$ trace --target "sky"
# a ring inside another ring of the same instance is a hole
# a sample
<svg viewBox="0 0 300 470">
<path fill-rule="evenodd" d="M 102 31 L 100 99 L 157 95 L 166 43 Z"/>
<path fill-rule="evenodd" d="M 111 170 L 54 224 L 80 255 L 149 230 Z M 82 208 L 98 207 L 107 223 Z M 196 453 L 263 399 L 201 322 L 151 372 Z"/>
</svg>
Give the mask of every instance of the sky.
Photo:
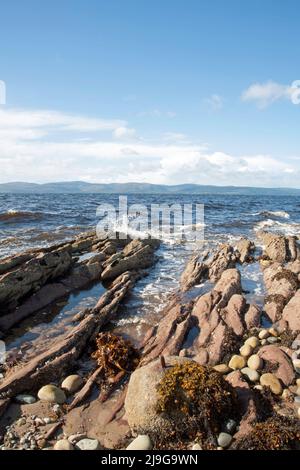
<svg viewBox="0 0 300 470">
<path fill-rule="evenodd" d="M 300 53 L 300 2 L 295 0 L 105 0 L 11 0 L 0 3 L 1 26 L 0 31 L 0 183 L 12 181 L 45 182 L 78 180 L 103 183 L 132 181 L 165 184 L 195 183 L 205 184 L 277 187 L 300 187 Z"/>
</svg>

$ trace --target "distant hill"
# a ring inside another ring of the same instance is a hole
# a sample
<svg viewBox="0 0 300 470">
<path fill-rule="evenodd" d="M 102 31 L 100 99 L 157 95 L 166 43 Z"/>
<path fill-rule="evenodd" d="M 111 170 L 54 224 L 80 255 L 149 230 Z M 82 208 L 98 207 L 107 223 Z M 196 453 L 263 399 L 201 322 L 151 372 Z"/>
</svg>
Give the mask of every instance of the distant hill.
<svg viewBox="0 0 300 470">
<path fill-rule="evenodd" d="M 262 194 L 269 195 L 300 195 L 300 189 L 288 188 L 263 188 L 249 187 L 227 186 L 199 185 L 195 184 L 167 185 L 162 185 L 143 183 L 122 183 L 100 184 L 94 184 L 78 181 L 72 182 L 60 182 L 41 184 L 21 182 L 13 182 L 0 184 L 0 193 L 25 193 L 29 194 L 64 193 L 99 193 L 122 194 L 130 194 L 134 193 L 149 194 L 227 194 L 252 195 Z"/>
</svg>

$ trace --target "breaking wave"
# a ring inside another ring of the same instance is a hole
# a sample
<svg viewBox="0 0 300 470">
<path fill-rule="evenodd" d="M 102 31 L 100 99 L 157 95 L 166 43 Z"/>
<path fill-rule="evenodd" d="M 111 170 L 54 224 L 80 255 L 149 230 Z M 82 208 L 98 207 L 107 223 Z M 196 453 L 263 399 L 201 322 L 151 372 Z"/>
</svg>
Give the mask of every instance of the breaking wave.
<svg viewBox="0 0 300 470">
<path fill-rule="evenodd" d="M 260 212 L 254 213 L 253 215 L 263 216 L 266 217 L 276 217 L 280 218 L 289 219 L 290 217 L 289 213 L 285 211 L 262 211 Z"/>
<path fill-rule="evenodd" d="M 269 231 L 278 232 L 284 235 L 292 235 L 290 236 L 296 235 L 294 236 L 299 235 L 300 228 L 300 224 L 298 223 L 292 223 L 282 222 L 270 219 L 268 219 L 257 223 L 254 227 L 254 231 L 257 232 L 263 230 L 268 229 Z"/>
</svg>

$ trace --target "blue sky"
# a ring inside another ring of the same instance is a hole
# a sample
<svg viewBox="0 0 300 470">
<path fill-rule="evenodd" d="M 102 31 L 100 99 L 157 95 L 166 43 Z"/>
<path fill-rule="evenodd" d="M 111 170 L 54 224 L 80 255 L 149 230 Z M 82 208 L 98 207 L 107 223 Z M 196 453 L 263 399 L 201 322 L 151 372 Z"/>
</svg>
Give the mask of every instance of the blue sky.
<svg viewBox="0 0 300 470">
<path fill-rule="evenodd" d="M 300 79 L 299 36 L 300 1 L 296 0 L 205 0 L 84 0 L 39 1 L 35 0 L 11 0 L 1 4 L 0 55 L 0 80 L 5 81 L 7 92 L 6 105 L 0 105 L 0 181 L 26 180 L 39 182 L 81 179 L 87 181 L 142 181 L 162 183 L 197 183 L 300 187 L 299 104 L 295 104 L 293 82 Z"/>
</svg>

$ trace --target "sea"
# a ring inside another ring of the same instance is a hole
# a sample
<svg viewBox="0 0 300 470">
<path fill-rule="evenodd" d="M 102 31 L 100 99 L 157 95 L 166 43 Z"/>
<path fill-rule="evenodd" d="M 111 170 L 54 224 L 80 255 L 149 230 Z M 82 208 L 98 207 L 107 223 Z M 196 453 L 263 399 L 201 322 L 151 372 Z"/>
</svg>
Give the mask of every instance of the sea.
<svg viewBox="0 0 300 470">
<path fill-rule="evenodd" d="M 300 197 L 295 195 L 258 195 L 225 194 L 160 194 L 130 194 L 121 196 L 127 196 L 128 206 L 135 204 L 143 205 L 150 209 L 152 204 L 167 205 L 198 205 L 204 208 L 204 217 L 201 224 L 202 240 L 184 239 L 177 237 L 162 236 L 161 245 L 157 252 L 158 260 L 147 276 L 138 282 L 131 295 L 122 308 L 122 315 L 109 326 L 117 333 L 123 334 L 135 343 L 141 341 L 146 330 L 158 322 L 162 315 L 170 294 L 178 288 L 180 276 L 187 261 L 194 252 L 201 253 L 212 249 L 222 243 L 229 243 L 233 245 L 242 237 L 247 237 L 257 242 L 257 250 L 262 249 L 256 239 L 257 232 L 264 230 L 290 235 L 300 235 Z M 74 238 L 78 234 L 96 228 L 99 221 L 98 207 L 107 203 L 118 209 L 120 195 L 114 194 L 0 194 L 0 259 L 31 248 L 44 247 Z M 54 337 L 64 333 L 70 327 L 72 316 L 86 306 L 92 306 L 103 292 L 103 286 L 97 284 L 81 292 L 75 293 L 50 311 L 42 311 L 13 330 L 8 341 L 10 349 L 18 351 L 34 349 L 34 343 L 47 345 L 47 341 L 52 341 Z M 248 301 L 263 305 L 264 287 L 259 263 L 239 267 L 242 274 L 244 292 Z M 195 287 L 195 295 L 200 295 L 211 287 L 207 282 Z"/>
</svg>

